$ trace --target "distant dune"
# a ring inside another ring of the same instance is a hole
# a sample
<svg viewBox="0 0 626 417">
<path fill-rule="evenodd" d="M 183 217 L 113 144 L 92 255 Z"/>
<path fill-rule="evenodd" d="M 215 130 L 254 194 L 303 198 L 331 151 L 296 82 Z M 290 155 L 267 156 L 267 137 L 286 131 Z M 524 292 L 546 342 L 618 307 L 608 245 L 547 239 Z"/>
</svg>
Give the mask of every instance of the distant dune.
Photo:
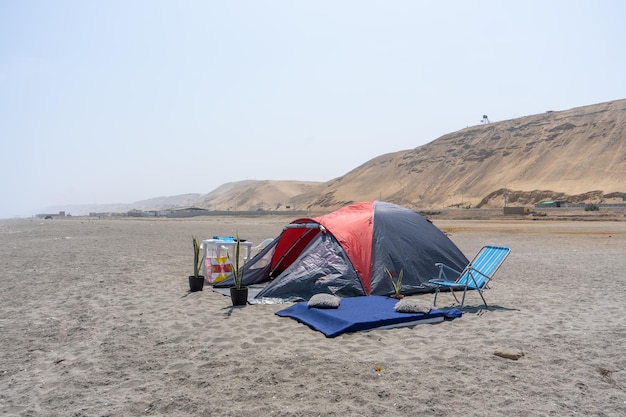
<svg viewBox="0 0 626 417">
<path fill-rule="evenodd" d="M 301 208 L 295 201 L 296 197 L 305 193 L 309 193 L 322 183 L 316 182 L 288 181 L 245 181 L 226 184 L 207 194 L 200 196 L 196 202 L 196 206 L 213 210 L 292 210 Z"/>
<path fill-rule="evenodd" d="M 324 183 L 295 181 L 246 181 L 227 183 L 208 193 L 156 198 L 126 205 L 104 206 L 72 206 L 76 214 L 101 211 L 154 210 L 188 207 L 206 208 L 210 210 L 260 210 L 279 211 L 287 209 L 329 211 L 353 202 L 380 199 L 415 209 L 454 207 L 501 207 L 505 202 L 509 205 L 531 205 L 542 200 L 553 199 L 574 202 L 621 202 L 626 193 L 626 99 L 561 111 L 550 111 L 542 114 L 475 126 L 445 135 L 425 145 L 409 150 L 382 155 L 367 162 L 340 177 Z M 71 208 L 59 208 L 71 212 Z"/>
</svg>

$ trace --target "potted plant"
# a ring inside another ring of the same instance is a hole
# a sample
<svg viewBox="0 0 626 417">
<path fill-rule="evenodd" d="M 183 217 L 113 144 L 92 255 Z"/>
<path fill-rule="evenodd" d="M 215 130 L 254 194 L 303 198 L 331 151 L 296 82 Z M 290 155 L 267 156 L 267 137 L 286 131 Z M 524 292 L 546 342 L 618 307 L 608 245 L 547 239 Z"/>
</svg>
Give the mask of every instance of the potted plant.
<svg viewBox="0 0 626 417">
<path fill-rule="evenodd" d="M 387 267 L 385 267 L 384 270 L 392 284 L 394 289 L 394 293 L 390 297 L 398 299 L 401 299 L 405 297 L 401 294 L 401 284 L 403 277 L 403 269 L 401 269 L 396 280 L 394 277 Z"/>
<path fill-rule="evenodd" d="M 231 269 L 233 277 L 234 286 L 230 288 L 231 301 L 233 306 L 247 305 L 248 292 L 248 288 L 242 285 L 242 281 L 244 273 L 245 261 L 240 269 L 240 260 L 241 256 L 240 247 L 240 240 L 238 234 L 236 234 L 236 242 L 234 248 L 233 259 L 228 253 L 228 257 L 231 263 Z"/>
<path fill-rule="evenodd" d="M 194 258 L 194 274 L 189 276 L 189 284 L 191 292 L 202 291 L 204 284 L 205 277 L 199 273 L 202 265 L 203 261 L 200 251 L 200 246 L 196 237 L 192 237 L 193 242 Z"/>
</svg>

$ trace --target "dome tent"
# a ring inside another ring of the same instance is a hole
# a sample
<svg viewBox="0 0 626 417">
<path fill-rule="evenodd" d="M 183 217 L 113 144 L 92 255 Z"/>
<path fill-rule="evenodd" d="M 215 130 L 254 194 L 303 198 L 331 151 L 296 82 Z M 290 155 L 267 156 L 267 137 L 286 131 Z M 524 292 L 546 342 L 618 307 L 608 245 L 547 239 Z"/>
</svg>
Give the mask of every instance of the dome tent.
<svg viewBox="0 0 626 417">
<path fill-rule="evenodd" d="M 287 225 L 278 237 L 245 265 L 242 285 L 268 284 L 248 301 L 255 303 L 280 302 L 307 300 L 316 293 L 328 293 L 343 297 L 394 294 L 393 286 L 386 273 L 386 268 L 396 277 L 402 270 L 403 276 L 401 291 L 405 295 L 433 291 L 425 282 L 437 276 L 438 270 L 434 263 L 443 262 L 462 271 L 469 261 L 450 239 L 427 219 L 412 211 L 391 203 L 375 201 L 350 204 L 329 214 L 309 219 L 297 219 Z M 214 288 L 226 288 L 233 285 L 232 275 L 217 285 Z"/>
</svg>

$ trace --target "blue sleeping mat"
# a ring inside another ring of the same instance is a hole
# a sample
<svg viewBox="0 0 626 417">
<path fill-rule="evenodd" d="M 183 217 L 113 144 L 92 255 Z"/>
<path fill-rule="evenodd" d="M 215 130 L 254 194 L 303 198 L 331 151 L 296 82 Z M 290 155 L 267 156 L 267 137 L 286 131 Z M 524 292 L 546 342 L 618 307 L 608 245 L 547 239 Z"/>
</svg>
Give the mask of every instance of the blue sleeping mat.
<svg viewBox="0 0 626 417">
<path fill-rule="evenodd" d="M 454 318 L 462 316 L 462 311 L 458 309 L 439 310 L 433 309 L 429 314 L 407 313 L 398 313 L 393 309 L 398 300 L 389 297 L 381 296 L 362 296 L 360 297 L 342 298 L 339 307 L 334 309 L 309 308 L 306 301 L 299 302 L 275 313 L 279 316 L 292 318 L 322 333 L 328 337 L 334 337 L 347 332 L 353 332 L 384 328 L 413 326 L 417 324 L 440 322 L 447 318 Z"/>
</svg>

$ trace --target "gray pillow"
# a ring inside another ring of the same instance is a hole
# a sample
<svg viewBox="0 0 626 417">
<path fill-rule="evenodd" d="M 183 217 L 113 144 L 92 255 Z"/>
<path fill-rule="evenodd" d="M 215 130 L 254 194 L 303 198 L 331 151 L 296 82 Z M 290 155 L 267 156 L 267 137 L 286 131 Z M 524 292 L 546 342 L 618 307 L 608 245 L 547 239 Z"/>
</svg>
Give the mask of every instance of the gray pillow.
<svg viewBox="0 0 626 417">
<path fill-rule="evenodd" d="M 334 295 L 325 293 L 320 293 L 312 296 L 308 302 L 308 307 L 319 308 L 333 309 L 338 308 L 340 302 L 340 298 Z"/>
<path fill-rule="evenodd" d="M 394 311 L 401 313 L 417 313 L 428 314 L 431 309 L 431 303 L 422 300 L 405 298 L 396 303 L 394 307 Z"/>
</svg>

